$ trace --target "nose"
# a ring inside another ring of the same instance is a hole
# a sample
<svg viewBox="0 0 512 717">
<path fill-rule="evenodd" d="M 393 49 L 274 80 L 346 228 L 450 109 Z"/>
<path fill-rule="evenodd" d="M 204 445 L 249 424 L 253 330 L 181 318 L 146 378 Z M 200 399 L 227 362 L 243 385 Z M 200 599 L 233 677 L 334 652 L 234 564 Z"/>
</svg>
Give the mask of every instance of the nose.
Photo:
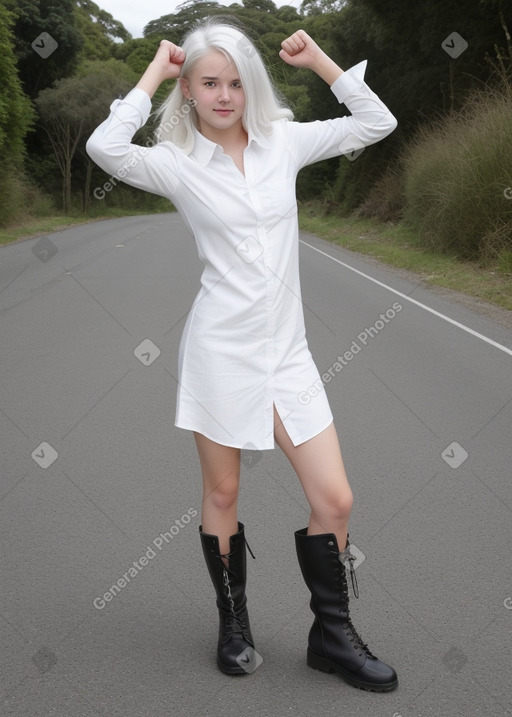
<svg viewBox="0 0 512 717">
<path fill-rule="evenodd" d="M 228 84 L 227 83 L 225 84 L 221 84 L 219 87 L 219 101 L 222 102 L 227 102 L 230 100 L 230 96 Z"/>
</svg>

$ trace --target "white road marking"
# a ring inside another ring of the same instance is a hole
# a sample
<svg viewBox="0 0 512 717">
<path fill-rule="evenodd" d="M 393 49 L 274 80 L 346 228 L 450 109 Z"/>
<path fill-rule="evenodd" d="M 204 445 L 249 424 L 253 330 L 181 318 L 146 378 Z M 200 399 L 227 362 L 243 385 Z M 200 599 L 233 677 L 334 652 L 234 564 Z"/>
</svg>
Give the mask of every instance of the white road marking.
<svg viewBox="0 0 512 717">
<path fill-rule="evenodd" d="M 301 243 L 323 255 L 361 276 L 393 293 L 438 317 L 444 320 L 502 351 L 512 356 L 512 349 L 500 344 L 468 327 L 441 313 L 414 299 L 368 275 L 323 251 L 303 240 L 300 240 Z"/>
</svg>

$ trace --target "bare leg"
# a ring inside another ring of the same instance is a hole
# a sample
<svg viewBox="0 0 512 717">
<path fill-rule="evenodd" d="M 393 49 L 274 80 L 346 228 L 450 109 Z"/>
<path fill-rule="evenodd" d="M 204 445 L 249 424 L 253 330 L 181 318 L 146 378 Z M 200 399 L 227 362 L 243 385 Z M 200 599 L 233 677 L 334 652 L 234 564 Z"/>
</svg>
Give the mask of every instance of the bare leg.
<svg viewBox="0 0 512 717">
<path fill-rule="evenodd" d="M 227 554 L 230 548 L 229 537 L 238 532 L 237 512 L 240 470 L 240 449 L 222 445 L 215 442 L 201 434 L 194 432 L 197 447 L 201 465 L 203 482 L 203 494 L 201 519 L 203 532 L 219 536 L 220 554 Z"/>
<path fill-rule="evenodd" d="M 339 550 L 343 552 L 347 540 L 348 522 L 353 502 L 353 495 L 347 479 L 336 430 L 333 423 L 315 437 L 297 446 L 294 446 L 274 406 L 274 433 L 276 442 L 286 455 L 300 480 L 311 509 L 308 530 L 308 534 L 334 533 L 337 538 Z"/>
<path fill-rule="evenodd" d="M 248 674 L 239 661 L 240 656 L 246 649 L 254 650 L 254 646 L 247 607 L 246 588 L 246 546 L 243 526 L 239 527 L 237 516 L 240 464 L 240 450 L 219 444 L 194 431 L 203 477 L 203 494 L 200 538 L 204 557 L 216 594 L 219 613 L 219 628 L 217 650 L 217 665 L 222 672 L 229 675 Z"/>
</svg>

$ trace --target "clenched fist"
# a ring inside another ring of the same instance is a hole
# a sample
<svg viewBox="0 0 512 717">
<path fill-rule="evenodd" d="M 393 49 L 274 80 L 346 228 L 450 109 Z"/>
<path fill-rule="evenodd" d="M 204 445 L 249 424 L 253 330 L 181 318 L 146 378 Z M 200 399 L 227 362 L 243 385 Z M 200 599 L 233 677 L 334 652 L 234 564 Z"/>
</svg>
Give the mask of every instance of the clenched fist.
<svg viewBox="0 0 512 717">
<path fill-rule="evenodd" d="M 321 57 L 325 54 L 313 39 L 304 30 L 299 30 L 286 39 L 281 44 L 282 49 L 279 53 L 282 60 L 291 65 L 296 67 L 312 69 Z"/>
</svg>

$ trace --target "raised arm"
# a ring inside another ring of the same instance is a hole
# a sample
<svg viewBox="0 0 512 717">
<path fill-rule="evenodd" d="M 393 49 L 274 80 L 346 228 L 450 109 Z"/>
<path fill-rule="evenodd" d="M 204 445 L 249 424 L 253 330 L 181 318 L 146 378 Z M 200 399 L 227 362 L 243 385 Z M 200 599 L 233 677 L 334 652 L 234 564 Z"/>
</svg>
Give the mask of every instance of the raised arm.
<svg viewBox="0 0 512 717">
<path fill-rule="evenodd" d="M 144 190 L 170 198 L 176 190 L 179 173 L 176 157 L 171 151 L 160 146 L 140 146 L 132 143 L 132 139 L 137 130 L 145 124 L 151 111 L 151 98 L 163 80 L 178 78 L 186 55 L 181 48 L 166 40 L 162 40 L 154 57 L 134 89 L 129 92 L 123 100 L 115 99 L 110 108 L 110 115 L 94 132 L 89 139 L 86 146 L 87 153 L 103 170 L 111 175 L 105 185 L 106 189 L 100 188 L 97 198 L 101 197 L 120 181 Z"/>
<path fill-rule="evenodd" d="M 364 81 L 366 61 L 361 62 L 344 72 L 317 44 L 305 31 L 299 30 L 282 42 L 279 55 L 283 61 L 295 67 L 311 69 L 328 84 L 339 103 L 344 103 L 351 113 L 350 117 L 340 117 L 323 121 L 290 123 L 285 138 L 290 152 L 295 157 L 298 169 L 309 164 L 343 154 L 351 155 L 354 151 L 375 143 L 390 134 L 397 127 L 397 120 L 388 108 Z"/>
</svg>

